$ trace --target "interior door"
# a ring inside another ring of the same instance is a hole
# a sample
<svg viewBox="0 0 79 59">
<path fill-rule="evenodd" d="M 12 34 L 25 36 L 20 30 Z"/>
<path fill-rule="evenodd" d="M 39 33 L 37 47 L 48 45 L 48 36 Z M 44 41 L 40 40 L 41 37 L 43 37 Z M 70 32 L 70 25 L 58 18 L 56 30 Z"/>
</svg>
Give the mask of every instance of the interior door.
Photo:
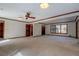
<svg viewBox="0 0 79 59">
<path fill-rule="evenodd" d="M 33 24 L 30 24 L 30 36 L 34 35 L 33 34 Z"/>
<path fill-rule="evenodd" d="M 26 36 L 30 36 L 30 25 L 28 24 L 26 24 Z"/>
<path fill-rule="evenodd" d="M 31 24 L 26 24 L 26 36 L 32 36 L 33 34 L 33 25 Z"/>
<path fill-rule="evenodd" d="M 3 38 L 4 34 L 4 23 L 0 23 L 0 38 Z"/>
<path fill-rule="evenodd" d="M 45 35 L 45 25 L 42 25 L 42 35 Z"/>
</svg>

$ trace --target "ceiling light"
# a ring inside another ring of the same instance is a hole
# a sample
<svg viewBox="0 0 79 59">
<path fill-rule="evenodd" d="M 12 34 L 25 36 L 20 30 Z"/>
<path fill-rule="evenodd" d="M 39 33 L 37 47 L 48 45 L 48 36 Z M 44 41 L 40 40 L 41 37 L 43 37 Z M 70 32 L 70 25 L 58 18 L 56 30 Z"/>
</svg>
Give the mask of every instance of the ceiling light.
<svg viewBox="0 0 79 59">
<path fill-rule="evenodd" d="M 49 4 L 48 6 L 48 3 L 41 3 L 40 6 L 43 10 L 44 9 L 48 8 Z"/>
</svg>

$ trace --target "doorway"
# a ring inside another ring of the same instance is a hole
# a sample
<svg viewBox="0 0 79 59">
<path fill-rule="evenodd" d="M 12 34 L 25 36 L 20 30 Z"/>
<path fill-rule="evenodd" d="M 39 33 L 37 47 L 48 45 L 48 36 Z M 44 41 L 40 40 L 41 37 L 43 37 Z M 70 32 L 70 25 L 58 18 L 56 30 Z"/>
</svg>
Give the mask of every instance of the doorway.
<svg viewBox="0 0 79 59">
<path fill-rule="evenodd" d="M 45 35 L 45 25 L 43 23 L 42 28 L 42 35 Z"/>
<path fill-rule="evenodd" d="M 26 36 L 33 36 L 33 24 L 26 24 Z"/>
<path fill-rule="evenodd" d="M 4 22 L 0 21 L 0 38 L 4 38 Z"/>
<path fill-rule="evenodd" d="M 79 19 L 76 23 L 76 38 L 78 38 L 79 40 Z"/>
</svg>

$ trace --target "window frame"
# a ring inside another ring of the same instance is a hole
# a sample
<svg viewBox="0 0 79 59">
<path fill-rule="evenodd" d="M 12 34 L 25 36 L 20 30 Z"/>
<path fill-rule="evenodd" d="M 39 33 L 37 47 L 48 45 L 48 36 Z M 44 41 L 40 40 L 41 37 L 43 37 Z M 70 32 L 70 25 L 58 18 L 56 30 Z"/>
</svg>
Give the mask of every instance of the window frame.
<svg viewBox="0 0 79 59">
<path fill-rule="evenodd" d="M 57 34 L 68 34 L 68 24 L 50 24 L 50 33 Z M 60 33 L 53 32 L 51 31 L 52 29 L 51 30 L 52 25 L 60 25 Z M 67 26 L 66 31 L 66 33 L 62 33 L 61 31 L 61 27 L 62 25 L 66 25 Z"/>
</svg>

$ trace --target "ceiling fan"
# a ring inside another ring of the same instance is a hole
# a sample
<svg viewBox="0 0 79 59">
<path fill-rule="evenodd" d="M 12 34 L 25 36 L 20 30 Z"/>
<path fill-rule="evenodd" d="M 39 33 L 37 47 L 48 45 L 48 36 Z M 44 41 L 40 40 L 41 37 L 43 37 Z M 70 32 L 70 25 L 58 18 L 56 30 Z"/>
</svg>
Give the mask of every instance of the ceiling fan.
<svg viewBox="0 0 79 59">
<path fill-rule="evenodd" d="M 35 19 L 36 17 L 31 16 L 31 12 L 26 12 L 25 18 L 28 19 L 28 18 Z"/>
</svg>

